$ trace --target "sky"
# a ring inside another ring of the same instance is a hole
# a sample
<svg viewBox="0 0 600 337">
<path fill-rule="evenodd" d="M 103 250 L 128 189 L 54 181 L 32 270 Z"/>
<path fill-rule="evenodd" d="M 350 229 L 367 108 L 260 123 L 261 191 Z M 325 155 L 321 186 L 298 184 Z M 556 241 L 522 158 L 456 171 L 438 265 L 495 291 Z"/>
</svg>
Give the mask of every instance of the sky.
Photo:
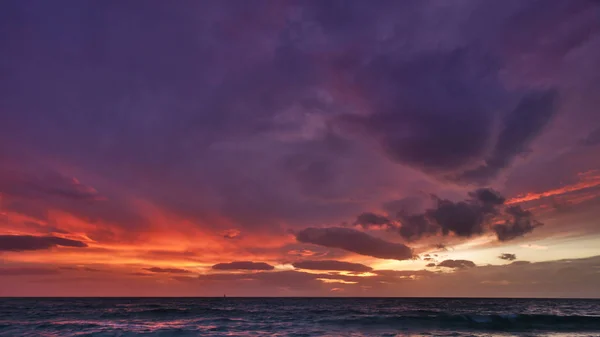
<svg viewBox="0 0 600 337">
<path fill-rule="evenodd" d="M 600 297 L 600 2 L 591 0 L 325 1 L 248 0 L 164 1 L 3 0 L 0 9 L 0 296 L 299 296 Z"/>
</svg>

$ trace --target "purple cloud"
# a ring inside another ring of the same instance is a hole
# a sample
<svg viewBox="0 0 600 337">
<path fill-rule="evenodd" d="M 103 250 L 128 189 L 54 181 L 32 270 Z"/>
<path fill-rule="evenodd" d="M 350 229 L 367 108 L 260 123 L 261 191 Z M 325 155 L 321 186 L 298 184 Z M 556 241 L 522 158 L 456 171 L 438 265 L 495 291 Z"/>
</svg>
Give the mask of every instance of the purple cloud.
<svg viewBox="0 0 600 337">
<path fill-rule="evenodd" d="M 470 200 L 458 201 L 452 197 L 470 185 L 521 186 L 550 165 L 549 155 L 575 152 L 580 161 L 570 166 L 595 168 L 594 155 L 598 61 L 597 1 L 545 1 L 540 12 L 540 1 L 484 3 L 468 0 L 456 6 L 440 6 L 427 1 L 403 2 L 306 2 L 259 6 L 226 2 L 189 2 L 173 7 L 156 0 L 141 4 L 122 2 L 72 2 L 68 9 L 42 2 L 5 1 L 0 4 L 1 69 L 8 69 L 0 81 L 0 189 L 3 211 L 15 212 L 46 224 L 52 211 L 66 213 L 94 226 L 86 235 L 97 242 L 138 240 L 154 221 L 139 208 L 140 201 L 216 234 L 234 227 L 245 235 L 226 244 L 236 245 L 257 232 L 283 237 L 290 228 L 300 241 L 376 257 L 403 259 L 411 257 L 410 247 L 349 229 L 301 229 L 318 224 L 338 224 L 359 214 L 356 223 L 366 226 L 388 226 L 405 240 L 414 241 L 441 234 L 467 238 L 493 230 L 501 242 L 517 238 L 540 226 L 526 211 L 504 210 L 504 197 L 485 190 Z M 429 208 L 411 198 L 423 191 L 439 196 Z M 559 133 L 588 136 L 574 151 Z M 32 231 L 62 234 L 52 223 L 45 228 L 29 224 Z M 552 125 L 556 117 L 568 120 L 563 132 Z M 491 217 L 506 218 L 506 223 L 490 226 Z M 387 213 L 366 213 L 380 205 Z M 49 239 L 37 246 L 61 246 Z M 513 176 L 509 173 L 526 168 L 529 173 Z M 559 172 L 555 166 L 544 171 Z"/>
<path fill-rule="evenodd" d="M 533 231 L 534 229 L 543 225 L 543 224 L 533 218 L 533 215 L 530 211 L 524 210 L 519 206 L 510 206 L 506 212 L 511 218 L 503 224 L 495 225 L 493 228 L 496 233 L 499 240 L 502 241 L 508 241 L 522 236 Z"/>
<path fill-rule="evenodd" d="M 36 250 L 43 250 L 59 246 L 64 247 L 72 247 L 81 248 L 88 247 L 86 243 L 80 241 L 63 238 L 52 236 L 42 236 L 20 235 L 0 235 L 0 251 L 15 251 L 13 252 Z"/>
<path fill-rule="evenodd" d="M 298 232 L 295 237 L 299 242 L 310 243 L 327 247 L 343 249 L 352 252 L 363 255 L 386 259 L 406 260 L 413 257 L 412 249 L 405 245 L 400 243 L 393 243 L 372 236 L 363 232 L 348 228 L 332 227 L 328 228 L 307 228 Z"/>
<path fill-rule="evenodd" d="M 462 269 L 471 268 L 476 266 L 474 262 L 467 260 L 445 260 L 436 265 L 439 267 L 442 267 L 456 269 Z"/>
<path fill-rule="evenodd" d="M 213 265 L 211 269 L 218 270 L 259 270 L 263 271 L 268 270 L 273 270 L 274 268 L 273 266 L 268 264 L 264 262 L 240 261 L 236 261 L 228 263 L 221 263 Z"/>
</svg>

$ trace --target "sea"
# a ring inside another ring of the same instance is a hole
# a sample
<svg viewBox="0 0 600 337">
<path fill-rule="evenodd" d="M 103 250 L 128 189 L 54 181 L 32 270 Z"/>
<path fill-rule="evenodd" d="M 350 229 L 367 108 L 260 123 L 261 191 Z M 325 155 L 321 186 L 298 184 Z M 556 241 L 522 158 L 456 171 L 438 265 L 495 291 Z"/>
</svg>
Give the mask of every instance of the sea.
<svg viewBox="0 0 600 337">
<path fill-rule="evenodd" d="M 570 299 L 497 299 L 401 298 L 0 298 L 0 336 L 40 336 L 44 337 L 67 336 L 299 336 L 475 336 L 600 336 L 600 300 Z"/>
</svg>

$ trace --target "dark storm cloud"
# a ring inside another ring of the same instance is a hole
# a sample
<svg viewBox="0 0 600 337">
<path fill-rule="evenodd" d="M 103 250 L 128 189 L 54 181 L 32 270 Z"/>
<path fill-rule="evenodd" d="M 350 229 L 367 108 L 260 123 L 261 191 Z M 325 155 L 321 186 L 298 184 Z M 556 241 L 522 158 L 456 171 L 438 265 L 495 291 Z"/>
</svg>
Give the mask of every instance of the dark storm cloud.
<svg viewBox="0 0 600 337">
<path fill-rule="evenodd" d="M 505 198 L 496 191 L 489 188 L 481 188 L 469 193 L 470 198 L 464 201 L 456 202 L 432 196 L 436 207 L 428 209 L 422 213 L 413 214 L 400 210 L 394 220 L 384 216 L 368 212 L 360 214 L 355 222 L 367 228 L 372 226 L 398 232 L 401 236 L 410 241 L 414 241 L 426 236 L 431 236 L 441 232 L 444 236 L 451 234 L 461 237 L 469 237 L 482 234 L 489 229 L 489 222 L 501 213 Z"/>
<path fill-rule="evenodd" d="M 52 248 L 57 246 L 66 247 L 73 247 L 82 248 L 88 246 L 84 242 L 52 236 L 42 236 L 20 235 L 0 235 L 0 251 L 21 251 L 42 250 Z"/>
<path fill-rule="evenodd" d="M 177 274 L 190 273 L 190 271 L 185 269 L 175 268 L 167 268 L 155 267 L 151 267 L 149 268 L 145 268 L 143 269 L 154 273 L 170 273 Z"/>
<path fill-rule="evenodd" d="M 392 223 L 391 222 L 387 217 L 373 213 L 369 212 L 365 212 L 357 216 L 356 223 L 361 225 L 365 227 L 367 227 L 371 225 L 380 226 L 389 225 Z"/>
<path fill-rule="evenodd" d="M 268 264 L 264 262 L 240 261 L 235 261 L 228 263 L 221 263 L 213 265 L 211 269 L 218 270 L 273 270 L 274 268 L 273 266 Z"/>
<path fill-rule="evenodd" d="M 352 252 L 363 255 L 386 259 L 406 260 L 413 257 L 412 249 L 401 243 L 394 243 L 383 240 L 357 230 L 347 228 L 331 227 L 329 228 L 307 228 L 298 232 L 295 237 L 299 242 L 310 243 L 327 247 L 343 249 Z"/>
<path fill-rule="evenodd" d="M 549 91 L 530 93 L 525 96 L 514 110 L 509 113 L 504 117 L 503 128 L 500 133 L 491 154 L 485 160 L 485 164 L 471 170 L 469 170 L 459 175 L 458 180 L 463 180 L 484 184 L 496 176 L 502 170 L 508 167 L 517 155 L 530 151 L 528 147 L 556 112 L 557 92 L 550 89 Z"/>
<path fill-rule="evenodd" d="M 517 259 L 516 254 L 504 253 L 503 253 L 497 257 L 500 259 L 509 261 L 513 261 Z"/>
<path fill-rule="evenodd" d="M 439 177 L 464 183 L 486 184 L 511 164 L 518 155 L 526 153 L 530 144 L 543 130 L 557 110 L 557 91 L 553 89 L 542 91 L 532 88 L 517 92 L 507 88 L 498 75 L 506 60 L 486 49 L 483 44 L 475 43 L 466 46 L 460 43 L 454 48 L 424 52 L 413 55 L 392 53 L 375 56 L 352 70 L 373 113 L 365 117 L 350 118 L 350 123 L 363 127 L 366 132 L 378 140 L 392 160 L 420 169 Z M 499 119 L 500 132 L 496 137 L 493 129 Z M 484 165 L 476 166 L 483 159 Z"/>
<path fill-rule="evenodd" d="M 424 213 L 406 216 L 401 213 L 398 214 L 398 219 L 401 224 L 397 229 L 399 234 L 409 241 L 417 240 L 425 236 L 430 236 L 439 233 L 445 236 L 451 234 L 461 237 L 469 237 L 482 234 L 491 230 L 496 233 L 500 241 L 507 241 L 531 232 L 535 228 L 542 224 L 534 219 L 531 212 L 522 210 L 519 206 L 504 207 L 505 198 L 496 191 L 488 188 L 481 188 L 469 193 L 470 199 L 456 202 L 433 196 L 436 203 L 434 208 L 427 209 Z M 504 225 L 490 225 L 495 219 L 507 219 Z"/>
<path fill-rule="evenodd" d="M 543 224 L 533 218 L 533 215 L 530 211 L 524 210 L 519 206 L 512 206 L 507 208 L 506 213 L 511 217 L 503 224 L 492 226 L 500 241 L 508 241 L 522 236 L 533 231 L 534 229 L 543 225 Z"/>
<path fill-rule="evenodd" d="M 401 225 L 398 229 L 399 234 L 406 239 L 410 241 L 417 240 L 424 236 L 430 235 L 434 235 L 440 231 L 440 226 L 439 226 L 431 221 L 426 214 L 404 215 L 402 213 L 398 213 L 398 218 L 401 223 Z"/>
<path fill-rule="evenodd" d="M 427 216 L 440 226 L 442 233 L 447 236 L 450 233 L 454 233 L 458 236 L 465 237 L 481 234 L 484 230 L 484 226 L 488 213 L 482 209 L 479 205 L 467 202 L 453 202 L 449 200 L 442 199 L 438 199 L 436 208 L 428 211 Z"/>
<path fill-rule="evenodd" d="M 497 207 L 504 203 L 504 198 L 496 191 L 489 189 L 479 189 L 470 193 L 471 199 L 463 201 L 455 202 L 448 200 L 435 197 L 435 208 L 428 209 L 424 213 L 407 216 L 399 215 L 399 219 L 401 223 L 399 230 L 400 235 L 409 240 L 417 240 L 423 236 L 432 235 L 440 232 L 444 235 L 452 233 L 458 236 L 465 237 L 482 234 L 486 229 L 487 222 L 496 215 L 498 211 Z"/>
<path fill-rule="evenodd" d="M 556 93 L 538 93 L 526 83 L 518 83 L 519 93 L 506 88 L 506 64 L 536 46 L 543 49 L 548 36 L 544 27 L 561 31 L 548 44 L 565 52 L 580 44 L 561 43 L 576 28 L 583 41 L 596 30 L 573 27 L 571 15 L 563 16 L 565 6 L 556 1 L 538 13 L 537 2 L 485 4 L 469 0 L 454 6 L 441 6 L 429 1 L 270 2 L 262 6 L 221 1 L 184 2 L 174 7 L 160 1 L 132 2 L 69 2 L 68 9 L 41 1 L 6 1 L 0 3 L 1 68 L 6 70 L 0 82 L 0 144 L 40 154 L 94 175 L 177 215 L 202 224 L 210 212 L 232 220 L 240 229 L 277 228 L 284 222 L 297 227 L 351 217 L 361 204 L 350 199 L 380 192 L 376 179 L 388 179 L 380 171 L 390 161 L 421 170 L 437 178 L 482 183 L 508 168 L 517 155 L 525 153 L 555 111 Z M 73 201 L 58 207 L 91 222 L 117 223 L 134 236 L 148 221 L 121 200 L 79 207 L 78 201 L 92 199 L 95 194 L 64 181 L 54 186 L 12 191 L 21 195 L 42 194 L 47 198 Z M 402 235 L 412 240 L 444 231 L 467 236 L 481 232 L 480 217 L 467 205 L 443 203 L 443 212 L 408 219 L 416 210 L 390 205 L 403 213 Z M 45 213 L 48 204 L 19 204 L 31 213 Z M 463 226 L 446 218 L 459 216 L 471 222 Z M 372 153 L 371 138 L 387 156 Z M 427 218 L 443 219 L 445 226 L 431 226 Z M 104 194 L 106 186 L 91 184 Z M 110 236 L 95 232 L 93 239 Z M 594 27 L 589 19 L 582 27 Z M 504 40 L 513 42 L 505 49 Z"/>
<path fill-rule="evenodd" d="M 500 193 L 492 189 L 488 188 L 481 188 L 469 193 L 470 196 L 482 203 L 484 207 L 492 208 L 496 206 L 504 204 L 506 200 Z"/>
<path fill-rule="evenodd" d="M 451 268 L 456 269 L 462 269 L 471 268 L 476 266 L 474 262 L 467 260 L 445 260 L 436 265 L 439 267 Z"/>
<path fill-rule="evenodd" d="M 491 90 L 492 95 L 500 89 L 496 82 L 485 83 L 486 72 L 496 67 L 489 59 L 475 51 L 462 49 L 449 52 L 438 52 L 421 55 L 416 59 L 402 62 L 390 57 L 380 57 L 369 64 L 361 79 L 370 100 L 374 105 L 375 113 L 361 121 L 380 141 L 383 147 L 393 160 L 423 169 L 427 171 L 442 172 L 459 168 L 469 163 L 483 154 L 490 135 L 492 116 L 486 112 L 485 97 L 492 98 L 487 90 Z"/>
<path fill-rule="evenodd" d="M 367 272 L 372 270 L 372 268 L 368 266 L 358 263 L 354 263 L 342 261 L 330 260 L 309 260 L 305 261 L 301 261 L 293 263 L 294 267 L 299 269 L 318 270 L 348 271 L 353 272 Z"/>
</svg>

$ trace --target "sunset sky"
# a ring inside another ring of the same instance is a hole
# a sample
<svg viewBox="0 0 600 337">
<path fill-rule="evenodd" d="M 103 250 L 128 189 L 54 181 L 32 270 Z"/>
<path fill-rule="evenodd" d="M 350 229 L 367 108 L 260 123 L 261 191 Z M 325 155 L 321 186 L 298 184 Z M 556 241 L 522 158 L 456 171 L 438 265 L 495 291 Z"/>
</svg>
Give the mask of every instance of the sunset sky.
<svg viewBox="0 0 600 337">
<path fill-rule="evenodd" d="M 600 2 L 591 0 L 415 1 L 310 1 L 262 0 L 154 1 L 0 0 L 0 296 L 396 296 L 600 297 Z"/>
</svg>

